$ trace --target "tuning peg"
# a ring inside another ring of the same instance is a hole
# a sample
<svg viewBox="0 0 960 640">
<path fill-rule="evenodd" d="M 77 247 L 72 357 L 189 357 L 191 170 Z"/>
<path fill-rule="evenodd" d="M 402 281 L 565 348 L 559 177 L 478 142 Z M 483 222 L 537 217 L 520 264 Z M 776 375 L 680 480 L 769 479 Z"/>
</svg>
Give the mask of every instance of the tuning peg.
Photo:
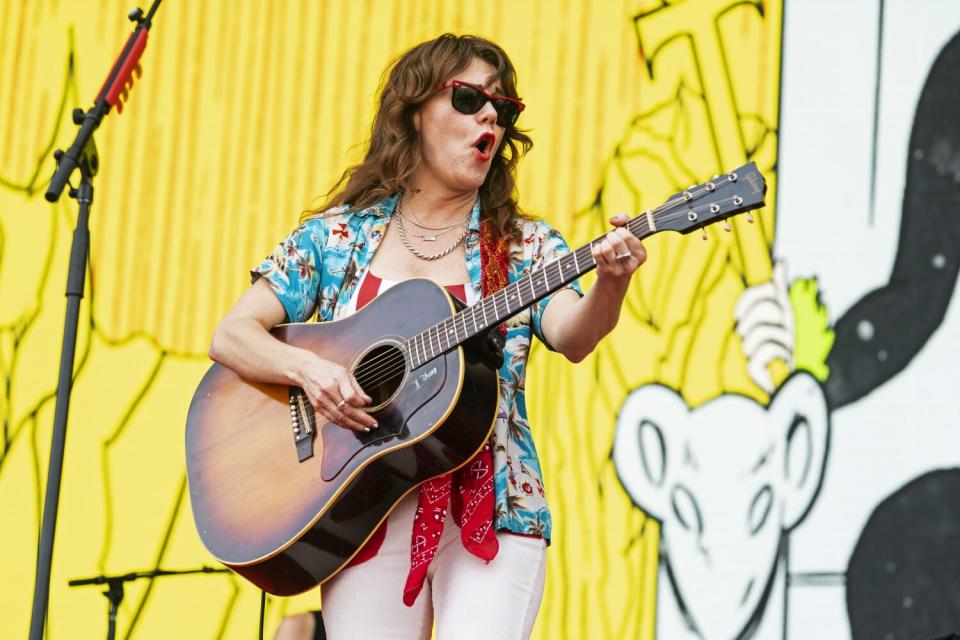
<svg viewBox="0 0 960 640">
<path fill-rule="evenodd" d="M 725 220 L 723 226 L 724 230 L 728 232 L 732 231 L 732 225 L 729 220 Z"/>
<path fill-rule="evenodd" d="M 702 239 L 706 241 L 708 238 L 707 234 L 706 227 L 702 227 Z"/>
<path fill-rule="evenodd" d="M 748 212 L 746 215 L 746 220 L 747 218 L 748 223 L 753 224 L 754 222 L 754 218 L 752 214 L 753 213 Z"/>
</svg>

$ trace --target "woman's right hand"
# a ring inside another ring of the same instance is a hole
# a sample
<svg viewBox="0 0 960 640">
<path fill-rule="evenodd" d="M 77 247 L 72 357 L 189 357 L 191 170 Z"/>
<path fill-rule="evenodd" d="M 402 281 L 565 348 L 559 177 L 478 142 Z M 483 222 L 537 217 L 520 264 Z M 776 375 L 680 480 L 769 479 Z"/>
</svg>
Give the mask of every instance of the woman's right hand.
<svg viewBox="0 0 960 640">
<path fill-rule="evenodd" d="M 318 414 L 322 415 L 327 421 L 355 431 L 367 432 L 378 426 L 376 420 L 362 409 L 373 401 L 362 389 L 352 374 L 343 366 L 331 361 L 324 359 L 309 351 L 303 351 L 304 357 L 297 367 L 297 379 Z"/>
<path fill-rule="evenodd" d="M 339 364 L 322 358 L 311 351 L 290 345 L 278 340 L 269 333 L 270 329 L 287 320 L 286 311 L 265 278 L 261 278 L 250 287 L 221 322 L 214 333 L 209 352 L 211 359 L 231 369 L 247 379 L 282 385 L 292 384 L 303 388 L 320 419 L 357 431 L 368 431 L 377 426 L 376 420 L 361 409 L 372 402 L 349 371 Z"/>
</svg>

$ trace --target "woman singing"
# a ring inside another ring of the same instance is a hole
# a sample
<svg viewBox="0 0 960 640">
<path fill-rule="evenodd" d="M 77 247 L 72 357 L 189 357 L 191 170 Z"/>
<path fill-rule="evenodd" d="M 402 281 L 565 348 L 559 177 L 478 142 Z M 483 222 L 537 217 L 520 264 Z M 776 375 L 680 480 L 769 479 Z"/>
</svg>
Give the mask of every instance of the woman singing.
<svg viewBox="0 0 960 640">
<path fill-rule="evenodd" d="M 371 401 L 349 370 L 314 353 L 277 341 L 268 331 L 283 322 L 305 322 L 316 313 L 320 322 L 344 318 L 399 281 L 417 277 L 431 278 L 469 305 L 570 250 L 561 236 L 549 224 L 522 215 L 516 200 L 515 167 L 532 142 L 516 125 L 524 106 L 517 96 L 514 67 L 500 46 L 478 37 L 446 34 L 412 48 L 393 63 L 381 94 L 366 154 L 362 163 L 347 170 L 323 207 L 309 215 L 254 272 L 254 283 L 217 327 L 209 356 L 248 379 L 303 388 L 319 415 L 345 429 L 367 431 L 379 428 L 373 416 L 364 410 Z M 632 275 L 646 258 L 639 240 L 623 227 L 624 215 L 611 221 L 617 227 L 592 247 L 598 280 L 584 296 L 575 283 L 541 300 L 507 322 L 497 417 L 489 443 L 461 470 L 431 480 L 402 500 L 348 566 L 322 585 L 323 620 L 330 638 L 430 638 L 434 623 L 438 639 L 528 638 L 541 602 L 551 521 L 524 399 L 525 365 L 532 335 L 573 362 L 581 361 L 615 325 Z"/>
</svg>

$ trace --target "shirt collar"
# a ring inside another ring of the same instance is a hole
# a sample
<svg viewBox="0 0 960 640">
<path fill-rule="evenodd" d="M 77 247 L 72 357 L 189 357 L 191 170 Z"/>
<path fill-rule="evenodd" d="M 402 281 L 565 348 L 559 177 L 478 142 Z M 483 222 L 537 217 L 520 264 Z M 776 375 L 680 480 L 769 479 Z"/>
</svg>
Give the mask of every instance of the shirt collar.
<svg viewBox="0 0 960 640">
<path fill-rule="evenodd" d="M 480 214 L 481 210 L 479 193 L 471 210 L 470 219 L 468 225 L 468 231 L 479 233 Z"/>
<path fill-rule="evenodd" d="M 370 216 L 375 216 L 385 219 L 389 219 L 393 212 L 400 194 L 398 192 L 386 197 L 380 201 L 364 209 L 354 212 L 354 215 L 363 217 Z"/>
</svg>

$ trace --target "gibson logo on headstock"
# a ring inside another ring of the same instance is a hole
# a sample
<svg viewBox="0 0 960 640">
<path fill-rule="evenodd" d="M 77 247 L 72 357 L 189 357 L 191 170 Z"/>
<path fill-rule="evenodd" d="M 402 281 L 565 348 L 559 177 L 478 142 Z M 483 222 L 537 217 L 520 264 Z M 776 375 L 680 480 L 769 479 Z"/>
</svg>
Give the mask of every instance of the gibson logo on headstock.
<svg viewBox="0 0 960 640">
<path fill-rule="evenodd" d="M 753 191 L 754 195 L 761 193 L 761 188 L 756 174 L 752 172 L 746 174 L 745 178 L 749 184 Z"/>
</svg>

